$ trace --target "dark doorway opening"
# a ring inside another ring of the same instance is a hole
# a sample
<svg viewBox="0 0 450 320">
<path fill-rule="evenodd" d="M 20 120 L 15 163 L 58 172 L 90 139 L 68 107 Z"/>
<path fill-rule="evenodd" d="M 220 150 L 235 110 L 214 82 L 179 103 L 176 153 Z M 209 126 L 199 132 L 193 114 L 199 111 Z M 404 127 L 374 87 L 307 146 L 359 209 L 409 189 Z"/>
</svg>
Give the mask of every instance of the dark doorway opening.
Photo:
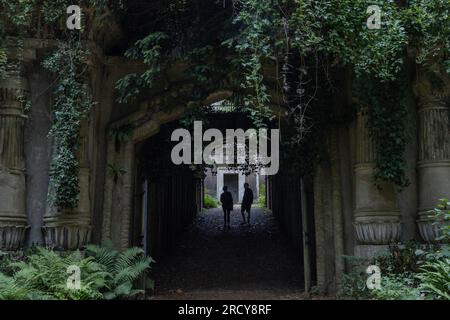
<svg viewBox="0 0 450 320">
<path fill-rule="evenodd" d="M 138 145 L 136 149 L 137 165 L 135 179 L 134 217 L 132 223 L 131 244 L 145 248 L 147 253 L 153 257 L 159 257 L 171 252 L 178 243 L 179 234 L 192 222 L 198 211 L 199 178 L 195 174 L 187 165 L 174 165 L 169 157 L 174 143 L 170 141 L 170 134 L 177 126 L 177 122 L 161 127 L 160 132 Z"/>
<path fill-rule="evenodd" d="M 312 183 L 308 180 L 302 197 L 301 178 L 284 170 L 267 180 L 265 188 L 266 207 L 252 207 L 252 226 L 241 226 L 240 206 L 236 205 L 231 217 L 231 230 L 226 232 L 220 228 L 223 223 L 223 215 L 220 207 L 209 210 L 202 210 L 201 205 L 203 194 L 203 177 L 198 176 L 188 165 L 174 165 L 170 159 L 171 149 L 177 143 L 169 141 L 173 130 L 183 126 L 177 121 L 161 126 L 159 133 L 136 146 L 135 189 L 132 244 L 144 247 L 147 253 L 157 260 L 151 275 L 156 283 L 155 298 L 199 298 L 212 292 L 218 296 L 209 298 L 233 298 L 232 292 L 241 294 L 235 298 L 267 298 L 302 298 L 306 278 L 303 270 L 308 270 L 310 282 L 315 283 L 314 225 Z M 209 126 L 221 128 L 248 128 L 248 121 L 237 115 L 218 115 Z M 232 194 L 236 204 L 239 200 L 239 177 L 237 173 L 224 174 L 224 183 Z M 309 248 L 307 256 L 308 268 L 304 267 L 305 245 Z M 304 224 L 307 220 L 308 238 L 304 238 Z M 188 292 L 198 292 L 190 297 Z M 304 222 L 303 213 L 309 218 Z"/>
</svg>

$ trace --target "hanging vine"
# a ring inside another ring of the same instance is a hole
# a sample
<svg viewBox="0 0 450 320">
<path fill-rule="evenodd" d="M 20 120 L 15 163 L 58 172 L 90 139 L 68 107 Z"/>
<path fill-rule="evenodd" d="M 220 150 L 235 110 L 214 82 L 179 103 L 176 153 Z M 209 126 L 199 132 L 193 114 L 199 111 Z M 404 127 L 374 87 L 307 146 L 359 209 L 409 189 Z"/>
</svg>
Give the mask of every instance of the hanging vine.
<svg viewBox="0 0 450 320">
<path fill-rule="evenodd" d="M 235 17 L 233 22 L 241 27 L 239 34 L 224 43 L 233 48 L 240 54 L 238 60 L 241 65 L 243 72 L 241 79 L 241 87 L 245 93 L 243 97 L 243 105 L 257 128 L 267 126 L 267 120 L 273 118 L 274 116 L 269 106 L 271 102 L 269 91 L 265 82 L 264 65 L 273 61 L 276 57 L 276 52 L 279 46 L 283 42 L 278 42 L 274 34 L 280 26 L 282 22 L 279 10 L 270 1 L 234 1 L 235 7 L 238 12 Z"/>
<path fill-rule="evenodd" d="M 236 47 L 249 66 L 254 60 L 254 52 L 258 52 L 259 42 L 251 40 L 261 34 L 273 40 L 264 44 L 264 56 L 281 61 L 279 87 L 283 89 L 284 98 L 289 110 L 289 116 L 297 131 L 290 135 L 292 144 L 291 148 L 297 156 L 289 161 L 302 162 L 309 158 L 313 161 L 318 161 L 314 154 L 319 151 L 301 147 L 310 144 L 308 140 L 314 140 L 326 127 L 321 125 L 324 115 L 320 112 L 314 112 L 310 108 L 323 108 L 318 99 L 326 96 L 326 91 L 335 89 L 330 70 L 338 65 L 350 68 L 354 75 L 355 89 L 365 84 L 364 91 L 356 90 L 353 95 L 362 95 L 370 109 L 371 119 L 368 125 L 377 150 L 377 169 L 374 177 L 376 182 L 389 181 L 401 187 L 407 185 L 405 174 L 406 163 L 404 157 L 407 139 L 405 127 L 406 117 L 405 91 L 400 90 L 393 92 L 392 88 L 400 81 L 404 63 L 404 52 L 409 40 L 404 26 L 403 9 L 391 2 L 358 0 L 354 1 L 275 1 L 267 10 L 271 10 L 270 17 L 276 21 L 265 22 L 265 17 L 253 14 L 256 8 L 265 7 L 260 1 L 252 0 L 238 1 L 241 9 L 238 13 L 238 21 L 243 22 L 244 30 L 239 36 L 245 36 L 245 41 Z M 378 4 L 383 11 L 382 29 L 374 30 L 365 27 L 368 16 L 366 12 L 369 4 Z M 260 67 L 254 67 L 252 72 L 259 72 Z M 302 150 L 308 153 L 303 155 Z"/>
</svg>

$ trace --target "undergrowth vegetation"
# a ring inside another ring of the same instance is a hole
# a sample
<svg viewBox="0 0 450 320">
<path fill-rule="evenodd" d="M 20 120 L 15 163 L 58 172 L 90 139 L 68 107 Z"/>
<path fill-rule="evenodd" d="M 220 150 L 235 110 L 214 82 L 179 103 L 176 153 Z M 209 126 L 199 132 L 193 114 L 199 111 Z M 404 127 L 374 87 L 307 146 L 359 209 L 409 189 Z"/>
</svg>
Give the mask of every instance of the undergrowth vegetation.
<svg viewBox="0 0 450 320">
<path fill-rule="evenodd" d="M 146 284 L 137 289 L 137 281 L 146 276 L 153 261 L 150 257 L 146 257 L 142 249 L 134 247 L 121 252 L 115 251 L 110 243 L 105 243 L 101 246 L 89 245 L 84 252 L 77 251 L 71 252 L 58 252 L 42 247 L 32 247 L 22 255 L 17 255 L 4 253 L 0 253 L 0 300 L 53 300 L 57 299 L 68 300 L 120 299 L 134 297 L 139 294 L 144 294 L 146 288 L 152 288 L 154 283 L 148 278 Z M 71 287 L 68 283 L 72 281 L 70 269 L 74 267 L 80 269 L 80 278 L 79 287 Z"/>
<path fill-rule="evenodd" d="M 441 235 L 436 239 L 444 243 L 431 245 L 424 245 L 411 240 L 403 245 L 391 245 L 388 251 L 380 254 L 369 260 L 348 256 L 344 257 L 351 271 L 343 275 L 342 289 L 340 295 L 344 297 L 363 299 L 398 300 L 450 300 L 450 248 L 448 244 L 450 239 L 447 222 L 450 218 L 450 202 L 444 199 L 435 212 L 436 221 L 440 224 Z M 368 265 L 375 265 L 379 267 L 381 272 L 381 285 L 370 290 L 367 284 L 368 276 L 366 270 Z"/>
<path fill-rule="evenodd" d="M 208 194 L 205 194 L 204 199 L 204 208 L 208 209 L 213 208 L 217 208 L 218 206 L 218 202 L 215 198 Z"/>
</svg>

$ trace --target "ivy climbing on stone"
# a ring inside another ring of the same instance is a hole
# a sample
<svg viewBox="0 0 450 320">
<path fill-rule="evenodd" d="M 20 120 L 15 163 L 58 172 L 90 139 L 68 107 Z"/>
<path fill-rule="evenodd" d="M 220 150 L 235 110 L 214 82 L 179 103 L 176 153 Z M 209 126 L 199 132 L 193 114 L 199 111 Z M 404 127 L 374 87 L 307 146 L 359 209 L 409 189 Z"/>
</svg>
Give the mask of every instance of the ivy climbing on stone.
<svg viewBox="0 0 450 320">
<path fill-rule="evenodd" d="M 49 198 L 50 203 L 60 209 L 71 209 L 77 207 L 79 196 L 79 138 L 81 124 L 86 118 L 93 104 L 89 89 L 84 80 L 85 64 L 87 52 L 79 41 L 73 40 L 69 42 L 61 43 L 57 50 L 43 61 L 42 66 L 48 71 L 54 74 L 57 80 L 54 86 L 54 102 L 52 106 L 52 117 L 53 123 L 49 135 L 53 140 L 54 148 L 50 168 L 50 175 Z"/>
</svg>

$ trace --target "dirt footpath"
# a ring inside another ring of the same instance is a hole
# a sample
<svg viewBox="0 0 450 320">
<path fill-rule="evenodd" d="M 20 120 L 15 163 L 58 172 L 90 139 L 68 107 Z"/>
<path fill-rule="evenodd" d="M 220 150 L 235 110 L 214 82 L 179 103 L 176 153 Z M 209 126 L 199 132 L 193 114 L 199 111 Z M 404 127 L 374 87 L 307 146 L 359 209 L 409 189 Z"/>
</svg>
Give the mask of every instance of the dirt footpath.
<svg viewBox="0 0 450 320">
<path fill-rule="evenodd" d="M 277 223 L 271 214 L 256 208 L 252 210 L 252 223 L 250 227 L 241 224 L 242 220 L 239 208 L 237 206 L 232 213 L 231 222 L 231 230 L 222 230 L 223 222 L 223 215 L 221 209 L 213 209 L 200 213 L 192 225 L 181 237 L 179 246 L 170 254 L 158 260 L 153 269 L 152 276 L 156 283 L 155 294 L 151 299 L 304 299 L 308 297 L 303 293 L 303 280 L 302 265 L 300 260 L 287 239 L 280 231 Z"/>
</svg>

